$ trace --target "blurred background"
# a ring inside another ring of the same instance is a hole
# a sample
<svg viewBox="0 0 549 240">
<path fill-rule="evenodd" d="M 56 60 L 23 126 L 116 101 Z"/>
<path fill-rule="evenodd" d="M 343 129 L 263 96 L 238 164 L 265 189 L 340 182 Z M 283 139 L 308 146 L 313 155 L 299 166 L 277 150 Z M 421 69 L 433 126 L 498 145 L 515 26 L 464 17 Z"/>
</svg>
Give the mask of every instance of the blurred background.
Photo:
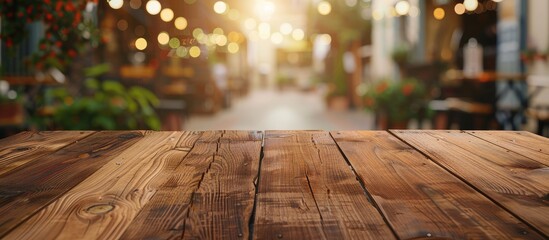
<svg viewBox="0 0 549 240">
<path fill-rule="evenodd" d="M 166 130 L 252 129 L 405 129 L 498 129 L 530 131 L 549 136 L 549 65 L 547 58 L 549 47 L 549 1 L 539 0 L 46 0 L 0 0 L 0 138 L 25 130 L 71 130 L 82 129 L 105 130 L 143 129 Z"/>
</svg>

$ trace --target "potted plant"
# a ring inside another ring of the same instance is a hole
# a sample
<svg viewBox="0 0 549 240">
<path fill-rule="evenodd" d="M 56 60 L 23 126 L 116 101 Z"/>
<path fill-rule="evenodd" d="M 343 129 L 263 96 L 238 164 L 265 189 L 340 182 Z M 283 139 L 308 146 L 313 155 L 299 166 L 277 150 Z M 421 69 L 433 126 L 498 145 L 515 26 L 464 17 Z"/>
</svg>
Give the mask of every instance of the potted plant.
<svg viewBox="0 0 549 240">
<path fill-rule="evenodd" d="M 85 72 L 87 79 L 81 96 L 72 96 L 67 89 L 63 87 L 50 89 L 46 92 L 45 97 L 51 103 L 46 107 L 51 109 L 49 116 L 35 116 L 33 122 L 37 128 L 42 129 L 47 128 L 70 130 L 78 130 L 82 129 L 91 130 L 117 130 L 140 129 L 151 129 L 156 130 L 160 129 L 160 122 L 153 108 L 159 101 L 155 95 L 150 91 L 144 88 L 138 86 L 134 86 L 127 88 L 117 81 L 111 80 L 99 81 L 98 77 L 109 71 L 108 65 L 103 64 L 86 69 Z"/>
<path fill-rule="evenodd" d="M 382 80 L 374 84 L 368 88 L 364 96 L 364 103 L 367 110 L 376 113 L 377 122 L 380 129 L 399 128 L 407 128 L 409 120 L 418 117 L 421 111 L 425 110 L 425 104 L 427 97 L 427 92 L 424 84 L 417 80 L 412 78 L 399 81 Z"/>
</svg>

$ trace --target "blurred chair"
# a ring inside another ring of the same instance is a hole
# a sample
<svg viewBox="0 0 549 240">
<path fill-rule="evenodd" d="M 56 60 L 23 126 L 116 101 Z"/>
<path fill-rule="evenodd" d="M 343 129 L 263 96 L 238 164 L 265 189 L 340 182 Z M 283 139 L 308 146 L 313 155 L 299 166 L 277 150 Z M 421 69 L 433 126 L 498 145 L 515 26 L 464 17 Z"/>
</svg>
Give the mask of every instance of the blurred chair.
<svg viewBox="0 0 549 240">
<path fill-rule="evenodd" d="M 529 89 L 528 104 L 527 115 L 531 118 L 537 121 L 537 134 L 545 136 L 549 136 L 549 76 L 537 75 L 533 75 L 528 77 L 528 85 Z"/>
</svg>

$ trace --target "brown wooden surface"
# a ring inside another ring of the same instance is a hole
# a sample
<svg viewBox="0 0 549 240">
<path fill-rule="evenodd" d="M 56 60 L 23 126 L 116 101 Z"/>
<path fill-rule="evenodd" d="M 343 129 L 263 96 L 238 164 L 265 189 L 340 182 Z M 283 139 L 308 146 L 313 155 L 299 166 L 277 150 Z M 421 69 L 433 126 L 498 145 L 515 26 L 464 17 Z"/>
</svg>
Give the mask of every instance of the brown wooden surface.
<svg viewBox="0 0 549 240">
<path fill-rule="evenodd" d="M 514 132 L 502 132 L 480 131 L 468 131 L 468 133 L 492 143 L 537 161 L 549 167 L 549 139 L 529 132 L 518 131 Z"/>
<path fill-rule="evenodd" d="M 254 235 L 254 239 L 274 239 L 278 238 L 293 239 L 391 239 L 395 237 L 374 206 L 370 203 L 364 190 L 340 153 L 334 141 L 327 132 L 307 131 L 267 131 L 265 138 L 265 146 L 261 172 L 256 214 Z"/>
<path fill-rule="evenodd" d="M 76 143 L 44 157 L 37 161 L 0 176 L 0 236 L 2 236 L 26 219 L 64 194 L 96 171 L 118 154 L 126 147 L 132 144 L 143 135 L 139 132 L 98 132 Z"/>
<path fill-rule="evenodd" d="M 0 139 L 0 176 L 20 166 L 50 154 L 64 147 L 90 135 L 92 132 L 88 131 L 72 132 L 68 131 L 64 132 L 56 131 L 58 132 L 23 132 L 8 138 Z"/>
<path fill-rule="evenodd" d="M 220 131 L 197 132 L 162 132 L 140 131 L 105 132 L 24 132 L 0 141 L 0 238 L 7 239 L 424 239 L 548 239 L 549 231 L 549 139 L 525 132 L 497 131 L 438 131 L 416 130 L 372 131 Z"/>
<path fill-rule="evenodd" d="M 549 236 L 549 214 L 539 214 L 542 213 L 549 213 L 549 181 L 548 166 L 491 143 L 475 137 L 465 132 L 457 131 L 403 131 L 395 130 L 394 132 L 398 137 L 407 142 L 445 168 L 522 219 L 536 228 L 544 234 Z"/>
<path fill-rule="evenodd" d="M 375 201 L 382 210 L 392 227 L 400 239 L 412 239 L 426 237 L 457 239 L 502 239 L 508 237 L 527 239 L 538 239 L 542 237 L 535 232 L 530 231 L 528 226 L 477 192 L 412 148 L 386 132 L 362 131 L 346 131 L 331 133 L 349 160 Z"/>
</svg>

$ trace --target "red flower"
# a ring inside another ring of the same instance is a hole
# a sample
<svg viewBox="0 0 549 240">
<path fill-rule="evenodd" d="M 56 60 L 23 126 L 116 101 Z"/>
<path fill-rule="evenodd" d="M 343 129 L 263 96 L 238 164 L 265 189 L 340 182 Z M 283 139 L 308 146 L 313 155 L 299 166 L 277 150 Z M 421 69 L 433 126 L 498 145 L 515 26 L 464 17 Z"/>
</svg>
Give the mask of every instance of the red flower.
<svg viewBox="0 0 549 240">
<path fill-rule="evenodd" d="M 378 93 L 382 93 L 388 88 L 388 84 L 385 82 L 381 82 L 383 83 L 378 84 L 376 88 L 376 92 Z"/>
<path fill-rule="evenodd" d="M 68 53 L 69 57 L 73 58 L 76 57 L 77 53 L 75 50 L 71 49 L 67 51 L 69 52 Z"/>
<path fill-rule="evenodd" d="M 13 42 L 12 39 L 8 39 L 10 38 L 6 39 L 6 43 L 5 43 L 7 47 L 12 47 L 13 46 Z"/>
<path fill-rule="evenodd" d="M 60 41 L 56 41 L 55 44 L 57 47 L 61 48 L 62 46 L 62 42 Z"/>
<path fill-rule="evenodd" d="M 46 15 L 46 19 L 47 21 L 51 21 L 53 19 L 53 15 L 49 13 L 47 14 Z"/>
<path fill-rule="evenodd" d="M 41 49 L 39 50 L 45 50 L 46 48 L 46 44 L 40 44 L 39 48 Z"/>
<path fill-rule="evenodd" d="M 408 83 L 404 85 L 401 90 L 403 94 L 403 95 L 408 96 L 412 93 L 414 89 L 414 85 L 409 83 Z"/>
</svg>

